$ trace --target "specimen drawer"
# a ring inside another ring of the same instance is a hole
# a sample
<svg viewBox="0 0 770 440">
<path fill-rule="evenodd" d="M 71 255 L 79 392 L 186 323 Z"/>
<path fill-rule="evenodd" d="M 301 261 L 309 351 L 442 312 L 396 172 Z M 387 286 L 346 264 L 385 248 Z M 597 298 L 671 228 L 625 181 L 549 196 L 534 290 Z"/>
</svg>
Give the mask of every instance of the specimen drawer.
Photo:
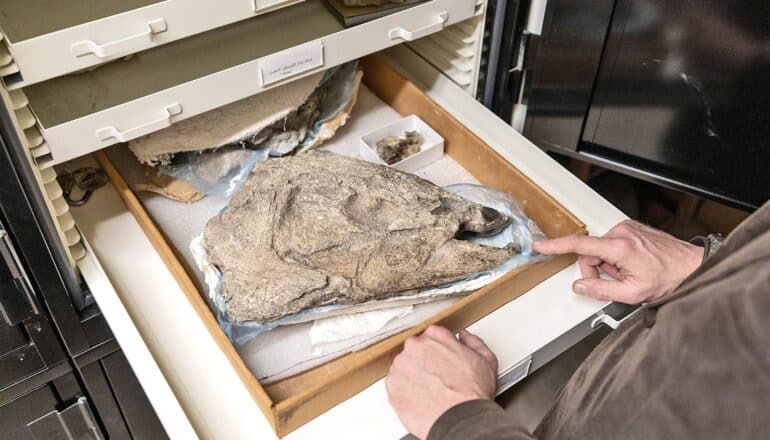
<svg viewBox="0 0 770 440">
<path fill-rule="evenodd" d="M 156 254 L 153 259 L 162 261 L 180 288 L 173 292 L 156 292 L 166 301 L 184 304 L 174 310 L 178 313 L 193 313 L 183 319 L 195 321 L 203 327 L 224 360 L 230 374 L 235 374 L 241 388 L 247 392 L 252 405 L 260 409 L 279 436 L 288 433 L 363 389 L 384 375 L 392 358 L 399 350 L 405 338 L 419 332 L 429 324 L 439 323 L 455 330 L 463 328 L 515 298 L 572 263 L 575 257 L 565 256 L 513 270 L 501 279 L 472 293 L 421 324 L 359 351 L 351 353 L 318 367 L 263 387 L 250 372 L 220 328 L 188 272 L 151 218 L 105 154 L 97 153 L 96 157 L 111 179 L 113 204 L 118 194 L 124 206 L 110 208 L 131 212 Z M 425 95 L 419 88 L 402 76 L 379 57 L 368 57 L 363 62 L 365 83 L 381 100 L 403 115 L 416 114 L 434 128 L 445 140 L 445 152 L 483 184 L 507 192 L 519 200 L 530 217 L 536 221 L 548 236 L 559 236 L 585 232 L 584 224 L 450 114 Z M 173 319 L 166 308 L 139 296 L 131 296 L 136 308 L 133 317 L 157 328 L 173 324 Z M 97 241 L 90 234 L 121 236 L 121 231 L 110 231 L 99 218 L 94 206 L 89 214 L 89 224 L 83 223 L 83 231 L 93 244 Z M 115 255 L 104 255 L 110 262 L 103 262 L 108 272 L 111 264 L 120 264 Z M 201 372 L 198 380 L 209 380 L 212 373 Z M 94 244 L 96 254 L 100 255 L 99 244 Z M 125 266 L 125 270 L 136 271 L 134 266 Z M 75 215 L 78 220 L 81 214 L 76 211 Z M 106 246 L 101 252 L 109 253 Z"/>
<path fill-rule="evenodd" d="M 10 87 L 20 87 L 91 67 L 125 56 L 245 19 L 295 3 L 301 0 L 221 0 L 217 1 L 195 0 L 101 0 L 97 1 L 17 0 L 2 0 L 0 4 L 0 28 L 5 39 L 5 45 L 0 44 L 0 52 L 10 56 L 4 63 L 0 57 L 0 73 Z"/>
<path fill-rule="evenodd" d="M 355 27 L 344 28 L 322 0 L 310 0 L 302 3 L 140 53 L 127 59 L 115 61 L 88 72 L 55 78 L 23 89 L 46 142 L 45 154 L 50 154 L 52 163 L 59 163 L 108 146 L 147 134 L 176 122 L 219 107 L 289 81 L 440 30 L 447 26 L 470 17 L 476 12 L 475 2 L 468 0 L 433 0 Z"/>
</svg>

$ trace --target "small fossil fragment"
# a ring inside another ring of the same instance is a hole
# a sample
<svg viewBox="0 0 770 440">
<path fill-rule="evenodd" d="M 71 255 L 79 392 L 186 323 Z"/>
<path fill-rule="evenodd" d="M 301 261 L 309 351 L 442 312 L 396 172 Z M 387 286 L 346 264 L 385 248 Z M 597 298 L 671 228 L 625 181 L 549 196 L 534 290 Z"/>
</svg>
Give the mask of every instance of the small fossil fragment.
<svg viewBox="0 0 770 440">
<path fill-rule="evenodd" d="M 423 136 L 417 130 L 413 131 L 406 131 L 404 139 L 396 136 L 387 136 L 376 142 L 375 150 L 378 155 L 386 164 L 391 165 L 401 161 L 419 152 L 423 142 Z"/>
<path fill-rule="evenodd" d="M 302 155 L 267 160 L 257 165 L 243 188 L 233 196 L 227 208 L 208 222 L 204 232 L 204 244 L 210 260 L 222 272 L 221 289 L 229 312 L 237 321 L 269 321 L 312 307 L 330 304 L 350 304 L 414 293 L 418 290 L 449 283 L 497 266 L 519 251 L 516 247 L 494 248 L 455 238 L 464 231 L 488 235 L 498 233 L 510 223 L 510 218 L 493 209 L 469 201 L 416 176 L 387 167 L 327 152 L 313 151 Z"/>
</svg>

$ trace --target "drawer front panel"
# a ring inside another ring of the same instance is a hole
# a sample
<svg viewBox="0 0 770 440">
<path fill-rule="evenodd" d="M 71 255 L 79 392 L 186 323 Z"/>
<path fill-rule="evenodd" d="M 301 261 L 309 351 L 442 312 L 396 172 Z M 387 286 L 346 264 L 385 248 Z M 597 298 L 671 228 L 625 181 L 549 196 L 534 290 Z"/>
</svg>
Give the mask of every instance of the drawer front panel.
<svg viewBox="0 0 770 440">
<path fill-rule="evenodd" d="M 111 145 L 138 137 L 176 122 L 216 108 L 303 76 L 323 70 L 403 42 L 436 32 L 447 26 L 468 18 L 474 14 L 475 7 L 473 2 L 466 0 L 434 0 L 429 2 L 377 20 L 328 35 L 306 43 L 321 46 L 323 65 L 303 72 L 293 77 L 263 85 L 260 79 L 260 64 L 277 55 L 275 53 L 101 111 L 44 129 L 44 134 L 56 164 Z M 291 52 L 295 48 L 290 48 L 283 53 Z"/>
<path fill-rule="evenodd" d="M 131 399 L 121 401 L 121 395 L 124 400 L 128 394 L 136 394 L 130 388 L 137 388 L 133 378 L 126 379 L 125 372 L 117 371 L 130 367 L 156 413 L 164 431 L 171 438 L 198 439 L 195 432 L 155 359 L 151 353 L 145 340 L 139 333 L 116 290 L 121 285 L 113 286 L 112 281 L 102 267 L 94 251 L 84 237 L 87 256 L 77 262 L 84 280 L 91 290 L 100 309 L 122 349 L 122 353 L 114 353 L 101 360 L 110 382 L 124 382 L 110 384 L 116 391 L 115 396 L 122 408 L 123 417 L 129 425 L 138 423 L 137 411 L 135 401 Z M 97 191 L 87 205 L 97 204 L 107 211 L 115 212 L 108 204 L 98 202 L 105 191 Z M 154 419 L 145 421 L 146 426 L 131 428 L 140 430 L 161 431 Z M 88 220 L 81 208 L 74 211 L 78 223 L 87 224 Z M 142 259 L 124 248 L 122 253 L 117 253 L 122 259 L 132 255 Z M 93 161 L 84 158 L 83 166 L 94 166 Z M 139 405 L 144 406 L 144 399 Z M 149 340 L 152 336 L 144 336 Z"/>
<path fill-rule="evenodd" d="M 108 61 L 170 42 L 296 3 L 302 0 L 221 0 L 216 2 L 203 0 L 168 0 L 118 14 L 19 41 L 9 41 L 11 54 L 21 73 L 21 82 L 13 85 L 17 87 L 34 83 L 101 64 Z"/>
</svg>

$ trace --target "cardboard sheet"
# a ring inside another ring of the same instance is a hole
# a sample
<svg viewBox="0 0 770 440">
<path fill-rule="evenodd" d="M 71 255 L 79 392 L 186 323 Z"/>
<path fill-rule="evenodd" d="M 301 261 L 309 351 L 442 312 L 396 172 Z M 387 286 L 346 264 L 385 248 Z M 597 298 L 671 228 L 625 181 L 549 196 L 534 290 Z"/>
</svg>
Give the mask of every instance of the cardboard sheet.
<svg viewBox="0 0 770 440">
<path fill-rule="evenodd" d="M 327 346 L 326 354 L 317 357 L 313 353 L 309 333 L 312 323 L 280 327 L 258 336 L 252 341 L 237 348 L 239 353 L 255 376 L 264 383 L 276 381 L 313 367 L 344 354 L 367 346 L 424 320 L 458 300 L 452 298 L 437 302 L 417 305 L 412 313 L 389 322 L 382 332 L 374 336 L 361 337 L 335 346 L 336 351 L 330 352 Z M 190 241 L 202 232 L 208 219 L 220 211 L 226 204 L 225 198 L 210 196 L 191 204 L 177 202 L 152 193 L 138 192 L 138 196 L 146 209 L 178 253 L 182 262 L 188 267 L 188 272 L 194 275 L 202 292 L 206 291 L 202 274 L 196 268 L 189 247 Z M 402 117 L 362 85 L 357 102 L 346 125 L 340 128 L 336 135 L 325 143 L 322 148 L 352 157 L 358 157 L 358 138 Z M 441 186 L 457 183 L 479 183 L 476 179 L 448 155 L 444 155 L 440 160 L 420 170 L 416 174 Z M 125 146 L 115 146 L 106 151 L 109 157 L 129 185 L 134 189 L 145 180 L 145 170 Z"/>
</svg>

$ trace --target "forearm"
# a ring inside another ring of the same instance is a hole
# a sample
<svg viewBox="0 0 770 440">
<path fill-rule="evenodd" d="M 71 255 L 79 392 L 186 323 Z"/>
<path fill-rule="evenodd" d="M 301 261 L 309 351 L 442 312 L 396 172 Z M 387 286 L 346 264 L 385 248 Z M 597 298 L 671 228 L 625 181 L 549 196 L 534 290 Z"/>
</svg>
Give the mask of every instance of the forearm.
<svg viewBox="0 0 770 440">
<path fill-rule="evenodd" d="M 474 400 L 456 405 L 445 412 L 434 424 L 429 432 L 427 440 L 473 440 L 477 439 L 492 440 L 530 440 L 536 438 L 519 425 L 518 426 L 506 412 L 492 400 Z"/>
</svg>

